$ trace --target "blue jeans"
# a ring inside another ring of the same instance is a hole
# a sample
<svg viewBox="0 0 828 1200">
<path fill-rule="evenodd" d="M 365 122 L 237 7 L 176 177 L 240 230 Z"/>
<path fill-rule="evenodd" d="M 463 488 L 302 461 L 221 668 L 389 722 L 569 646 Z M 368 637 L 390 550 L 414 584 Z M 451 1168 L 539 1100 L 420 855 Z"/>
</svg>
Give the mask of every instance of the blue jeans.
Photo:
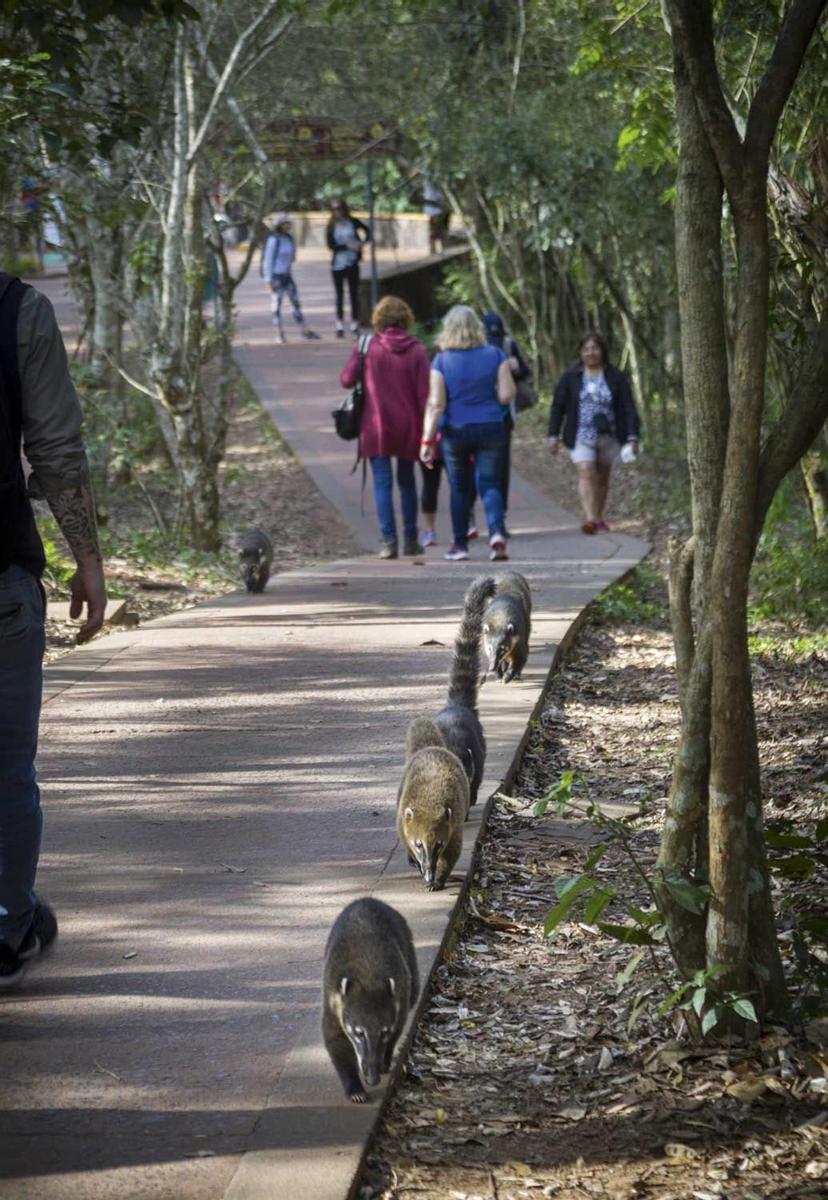
<svg viewBox="0 0 828 1200">
<path fill-rule="evenodd" d="M 392 491 L 392 466 L 390 457 L 375 456 L 370 459 L 372 470 L 373 485 L 375 501 L 382 539 L 388 541 L 396 540 L 397 536 Z M 399 459 L 395 461 L 397 466 L 397 483 L 400 494 L 400 503 L 403 521 L 404 537 L 408 539 L 417 540 L 417 496 L 414 469 L 415 464 L 411 461 Z"/>
<path fill-rule="evenodd" d="M 0 940 L 16 950 L 29 928 L 36 900 L 34 886 L 41 839 L 42 819 L 35 767 L 42 688 L 42 661 L 45 642 L 43 592 L 36 578 L 21 567 L 13 565 L 0 574 Z"/>
<path fill-rule="evenodd" d="M 467 531 L 473 484 L 475 480 L 485 510 L 489 535 L 504 534 L 504 500 L 502 488 L 505 462 L 508 451 L 507 433 L 503 421 L 495 421 L 458 426 L 446 426 L 443 430 L 442 453 L 451 489 L 451 511 L 454 545 L 467 549 Z"/>
</svg>

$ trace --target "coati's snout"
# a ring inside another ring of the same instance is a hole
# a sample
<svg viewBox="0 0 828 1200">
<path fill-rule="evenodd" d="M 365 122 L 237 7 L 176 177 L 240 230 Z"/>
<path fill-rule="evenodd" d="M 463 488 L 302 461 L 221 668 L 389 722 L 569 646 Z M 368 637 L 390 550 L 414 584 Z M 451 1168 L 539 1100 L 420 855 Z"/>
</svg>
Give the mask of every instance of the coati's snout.
<svg viewBox="0 0 828 1200">
<path fill-rule="evenodd" d="M 382 1074 L 389 1069 L 399 1017 L 394 979 L 389 977 L 381 988 L 366 989 L 353 980 L 343 978 L 340 985 L 343 998 L 342 1026 L 354 1051 L 360 1076 L 366 1088 L 378 1086 Z"/>
<path fill-rule="evenodd" d="M 444 818 L 435 829 L 419 834 L 414 827 L 414 811 L 407 807 L 404 814 L 405 825 L 411 829 L 411 837 L 407 841 L 408 847 L 416 862 L 428 890 L 440 890 L 444 885 L 445 879 L 439 877 L 438 870 L 439 860 L 449 835 L 449 828 L 452 818 L 452 810 L 447 808 Z"/>
<path fill-rule="evenodd" d="M 488 671 L 499 674 L 503 663 L 510 658 L 513 651 L 516 631 L 514 623 L 509 621 L 503 631 L 493 631 L 490 625 L 485 624 L 483 628 L 483 643 L 488 665 Z"/>
<path fill-rule="evenodd" d="M 268 576 L 264 553 L 261 549 L 256 552 L 249 552 L 241 555 L 241 564 L 245 586 L 248 592 L 261 592 L 266 584 Z"/>
</svg>

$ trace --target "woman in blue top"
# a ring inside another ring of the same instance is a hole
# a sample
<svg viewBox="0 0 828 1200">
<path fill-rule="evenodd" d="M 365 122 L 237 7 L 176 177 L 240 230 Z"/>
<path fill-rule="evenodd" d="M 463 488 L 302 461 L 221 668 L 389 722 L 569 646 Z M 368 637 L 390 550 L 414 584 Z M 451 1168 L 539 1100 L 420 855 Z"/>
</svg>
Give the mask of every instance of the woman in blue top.
<svg viewBox="0 0 828 1200">
<path fill-rule="evenodd" d="M 437 426 L 442 432 L 441 449 L 450 485 L 453 543 L 445 557 L 453 562 L 468 558 L 468 522 L 472 482 L 475 477 L 488 522 L 490 557 L 494 562 L 507 559 L 502 484 L 506 440 L 502 409 L 514 400 L 515 386 L 507 357 L 501 349 L 487 344 L 483 325 L 471 308 L 458 304 L 446 314 L 438 340 L 439 352 L 431 364 L 429 397 L 424 422 L 420 456 L 426 467 L 434 463 Z"/>
</svg>

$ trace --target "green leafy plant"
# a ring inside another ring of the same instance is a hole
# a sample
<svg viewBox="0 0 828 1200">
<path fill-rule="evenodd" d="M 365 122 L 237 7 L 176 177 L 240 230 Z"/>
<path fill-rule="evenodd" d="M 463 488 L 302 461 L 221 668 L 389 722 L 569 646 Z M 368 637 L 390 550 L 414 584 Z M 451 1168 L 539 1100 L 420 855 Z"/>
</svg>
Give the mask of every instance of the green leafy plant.
<svg viewBox="0 0 828 1200">
<path fill-rule="evenodd" d="M 593 603 L 593 614 L 599 622 L 641 623 L 667 619 L 667 612 L 663 603 L 658 599 L 657 588 L 662 582 L 657 571 L 648 564 L 640 564 L 625 581 L 619 581 L 600 594 Z"/>
<path fill-rule="evenodd" d="M 612 817 L 590 798 L 582 803 L 572 794 L 575 787 L 586 786 L 583 777 L 568 769 L 557 782 L 533 807 L 533 815 L 542 816 L 552 807 L 560 817 L 573 811 L 593 822 L 623 846 L 650 899 L 651 907 L 644 909 L 630 902 L 613 883 L 597 877 L 594 870 L 608 849 L 606 841 L 591 851 L 580 874 L 563 876 L 554 881 L 557 902 L 544 919 L 544 935 L 549 938 L 577 906 L 580 920 L 626 946 L 639 948 L 615 979 L 619 992 L 627 986 L 644 958 L 648 956 L 664 991 L 670 987 L 668 970 L 653 950 L 667 941 L 667 927 L 658 906 L 655 890 L 636 853 L 624 822 Z M 748 994 L 717 990 L 714 983 L 727 969 L 716 966 L 698 971 L 669 993 L 656 1010 L 661 1017 L 674 1008 L 684 1013 L 689 1027 L 697 1037 L 704 1037 L 729 1017 L 756 1023 L 758 1017 Z M 708 883 L 687 878 L 677 870 L 663 872 L 664 883 L 675 901 L 691 913 L 704 913 L 709 897 Z M 628 1021 L 629 1031 L 651 1001 L 655 989 L 648 986 L 638 992 L 632 1004 Z M 611 902 L 627 918 L 622 922 L 601 919 Z"/>
</svg>

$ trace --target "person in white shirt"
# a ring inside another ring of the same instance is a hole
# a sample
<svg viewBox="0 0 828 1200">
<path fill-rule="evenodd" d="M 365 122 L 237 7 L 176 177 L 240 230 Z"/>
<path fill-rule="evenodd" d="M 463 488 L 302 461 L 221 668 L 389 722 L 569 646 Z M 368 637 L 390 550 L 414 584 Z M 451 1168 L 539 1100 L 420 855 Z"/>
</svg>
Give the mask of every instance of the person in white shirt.
<svg viewBox="0 0 828 1200">
<path fill-rule="evenodd" d="M 359 266 L 363 245 L 371 241 L 371 232 L 363 222 L 351 215 L 347 205 L 341 197 L 336 197 L 331 204 L 331 213 L 327 226 L 327 244 L 332 253 L 332 270 L 336 299 L 336 337 L 344 338 L 344 286 L 348 285 L 351 313 L 350 332 L 357 336 L 359 332 L 359 285 L 360 271 Z"/>
</svg>

